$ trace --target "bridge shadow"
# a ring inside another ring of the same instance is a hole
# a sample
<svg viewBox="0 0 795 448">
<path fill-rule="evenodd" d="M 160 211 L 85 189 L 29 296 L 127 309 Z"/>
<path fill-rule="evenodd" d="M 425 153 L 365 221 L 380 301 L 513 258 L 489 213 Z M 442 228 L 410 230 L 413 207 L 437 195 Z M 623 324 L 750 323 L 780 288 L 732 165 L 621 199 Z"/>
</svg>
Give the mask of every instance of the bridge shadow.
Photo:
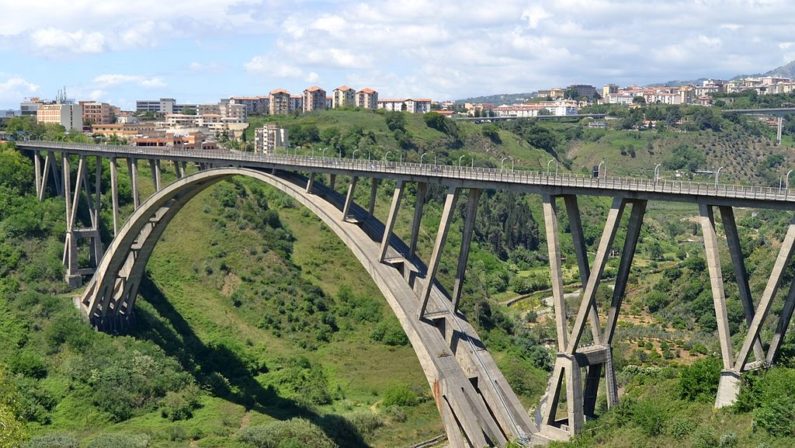
<svg viewBox="0 0 795 448">
<path fill-rule="evenodd" d="M 324 415 L 296 401 L 280 396 L 274 388 L 262 386 L 256 379 L 252 371 L 237 353 L 222 345 L 206 344 L 195 333 L 189 324 L 168 301 L 161 290 L 146 273 L 140 285 L 140 294 L 154 309 L 156 314 L 137 306 L 135 323 L 130 327 L 129 334 L 137 338 L 150 341 L 159 346 L 167 354 L 178 360 L 184 370 L 192 374 L 198 384 L 216 396 L 263 414 L 282 420 L 298 417 L 307 419 L 322 429 L 324 433 L 340 446 L 351 447 L 364 447 L 368 446 L 356 427 L 342 416 L 329 414 Z"/>
</svg>

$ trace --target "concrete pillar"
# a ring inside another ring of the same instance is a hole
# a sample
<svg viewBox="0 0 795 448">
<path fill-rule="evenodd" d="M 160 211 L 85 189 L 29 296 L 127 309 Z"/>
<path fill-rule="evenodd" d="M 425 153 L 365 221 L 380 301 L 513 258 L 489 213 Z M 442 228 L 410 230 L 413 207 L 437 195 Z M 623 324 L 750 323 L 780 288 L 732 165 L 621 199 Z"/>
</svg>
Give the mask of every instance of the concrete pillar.
<svg viewBox="0 0 795 448">
<path fill-rule="evenodd" d="M 724 369 L 728 370 L 732 368 L 733 360 L 731 339 L 729 329 L 725 293 L 718 247 L 717 234 L 711 205 L 699 204 L 700 218 L 706 254 L 706 260 L 709 273 L 714 306 L 716 314 L 717 327 Z"/>
<path fill-rule="evenodd" d="M 329 174 L 329 187 L 332 191 L 333 190 L 335 189 L 336 179 L 336 174 Z"/>
<path fill-rule="evenodd" d="M 581 282 L 581 286 L 584 290 L 590 275 L 590 270 L 585 241 L 579 208 L 576 196 L 570 195 L 563 196 L 567 212 L 576 256 L 578 264 Z M 593 301 L 589 315 L 591 331 L 594 344 L 600 344 L 601 325 L 599 319 L 596 302 Z"/>
<path fill-rule="evenodd" d="M 370 216 L 373 216 L 374 212 L 377 195 L 378 183 L 378 179 L 374 177 L 371 180 L 370 196 L 368 206 L 368 212 Z"/>
<path fill-rule="evenodd" d="M 793 278 L 785 304 L 779 316 L 776 328 L 775 333 L 772 339 L 765 359 L 767 364 L 771 364 L 777 359 L 782 341 L 786 333 L 795 308 L 795 278 Z"/>
<path fill-rule="evenodd" d="M 161 190 L 161 182 L 160 163 L 160 159 L 150 159 L 149 162 L 151 172 L 154 186 L 156 192 Z"/>
<path fill-rule="evenodd" d="M 608 214 L 606 222 L 598 247 L 593 268 L 588 279 L 587 285 L 584 289 L 582 301 L 573 327 L 571 333 L 566 350 L 567 354 L 574 355 L 580 340 L 587 316 L 592 308 L 597 288 L 598 288 L 619 223 L 624 210 L 625 202 L 623 198 L 616 197 Z"/>
<path fill-rule="evenodd" d="M 179 161 L 174 159 L 173 164 L 174 162 L 175 174 L 178 180 L 179 179 L 185 176 L 181 166 Z"/>
<path fill-rule="evenodd" d="M 181 164 L 181 173 L 182 173 L 181 177 L 183 177 L 187 176 L 187 163 L 186 161 L 182 161 Z"/>
<path fill-rule="evenodd" d="M 308 193 L 312 193 L 313 185 L 314 181 L 314 177 L 312 173 L 310 173 L 307 179 L 306 192 Z"/>
<path fill-rule="evenodd" d="M 784 239 L 781 244 L 780 250 L 765 289 L 761 298 L 752 322 L 749 326 L 749 329 L 735 362 L 734 370 L 738 372 L 742 372 L 754 341 L 758 336 L 763 322 L 770 310 L 772 301 L 775 296 L 785 269 L 789 263 L 795 246 L 795 220 L 791 221 Z"/>
<path fill-rule="evenodd" d="M 409 258 L 413 258 L 416 253 L 416 249 L 424 205 L 428 187 L 428 184 L 423 182 L 418 182 L 414 212 L 411 230 L 409 249 Z"/>
<path fill-rule="evenodd" d="M 777 129 L 777 145 L 781 145 L 782 139 L 783 120 L 783 116 L 778 118 Z"/>
<path fill-rule="evenodd" d="M 724 206 L 720 206 L 719 208 L 729 250 L 731 257 L 741 302 L 742 303 L 747 324 L 751 324 L 754 314 L 754 307 L 748 279 L 748 273 L 745 265 L 734 215 L 732 207 Z M 761 362 L 764 358 L 764 352 L 760 340 L 757 338 L 754 344 L 754 352 L 756 360 Z"/>
<path fill-rule="evenodd" d="M 352 176 L 349 184 L 343 209 L 342 218 L 343 221 L 347 220 L 351 204 L 352 204 L 356 185 L 358 179 L 356 176 Z"/>
<path fill-rule="evenodd" d="M 51 153 L 48 153 L 45 157 L 43 169 L 42 174 L 42 179 L 39 185 L 39 189 L 37 191 L 37 197 L 39 201 L 43 200 L 45 191 L 47 186 L 50 172 L 52 169 L 53 158 L 51 157 Z"/>
<path fill-rule="evenodd" d="M 467 202 L 466 213 L 460 251 L 458 259 L 457 267 L 452 299 L 454 311 L 458 311 L 468 259 L 472 235 L 473 234 L 478 202 L 481 193 L 481 189 L 470 189 Z"/>
<path fill-rule="evenodd" d="M 135 210 L 139 207 L 140 203 L 140 199 L 138 189 L 138 179 L 137 160 L 133 158 L 128 158 L 127 160 L 128 170 L 131 181 L 132 196 Z"/>
<path fill-rule="evenodd" d="M 583 415 L 587 417 L 595 417 L 595 407 L 597 399 L 599 385 L 601 378 L 603 364 L 595 364 L 587 366 L 583 398 Z"/>
<path fill-rule="evenodd" d="M 425 278 L 425 283 L 420 296 L 420 306 L 418 316 L 419 320 L 423 318 L 438 269 L 451 222 L 454 214 L 455 206 L 458 196 L 458 191 L 455 187 L 451 187 L 448 191 L 443 209 L 435 244 L 427 270 Z"/>
<path fill-rule="evenodd" d="M 53 152 L 49 150 L 48 156 L 51 160 L 51 170 L 55 185 L 56 185 L 56 191 L 57 195 L 62 196 L 64 195 L 62 177 L 62 172 L 58 168 L 57 160 Z M 64 155 L 61 151 L 59 158 L 63 161 Z"/>
<path fill-rule="evenodd" d="M 404 187 L 403 181 L 397 181 L 397 185 L 393 194 L 393 196 L 382 239 L 379 258 L 379 262 L 383 262 L 386 256 L 389 245 L 389 242 L 395 222 L 402 198 Z"/>
<path fill-rule="evenodd" d="M 41 189 L 42 181 L 41 162 L 41 158 L 39 153 L 37 150 L 33 150 L 33 155 L 35 175 L 35 186 L 38 198 L 39 193 Z"/>
<path fill-rule="evenodd" d="M 551 280 L 551 284 L 553 295 L 553 307 L 555 315 L 557 340 L 559 352 L 563 352 L 567 346 L 568 334 L 569 333 L 566 318 L 566 307 L 564 298 L 561 256 L 558 228 L 557 208 L 555 202 L 555 197 L 550 195 L 543 195 L 543 209 L 547 244 L 549 257 Z"/>
<path fill-rule="evenodd" d="M 741 384 L 740 375 L 738 372 L 731 370 L 723 370 L 720 375 L 718 388 L 714 408 L 720 408 L 730 406 L 735 403 L 739 394 Z"/>
<path fill-rule="evenodd" d="M 118 190 L 118 177 L 116 159 L 111 157 L 109 164 L 110 168 L 111 196 L 113 223 L 113 233 L 114 237 L 117 235 L 119 223 L 119 213 Z"/>
</svg>

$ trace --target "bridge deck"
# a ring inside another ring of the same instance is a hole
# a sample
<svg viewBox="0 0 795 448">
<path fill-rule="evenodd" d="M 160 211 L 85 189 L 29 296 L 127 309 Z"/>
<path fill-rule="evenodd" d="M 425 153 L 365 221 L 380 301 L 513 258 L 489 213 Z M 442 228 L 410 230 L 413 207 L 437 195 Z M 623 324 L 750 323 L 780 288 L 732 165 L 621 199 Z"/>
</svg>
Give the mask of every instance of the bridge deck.
<svg viewBox="0 0 795 448">
<path fill-rule="evenodd" d="M 597 178 L 572 174 L 552 175 L 539 172 L 507 169 L 426 164 L 380 160 L 351 159 L 286 155 L 271 155 L 222 150 L 195 150 L 83 144 L 55 142 L 17 142 L 17 148 L 24 150 L 53 150 L 88 156 L 146 159 L 161 159 L 212 164 L 216 166 L 231 166 L 350 175 L 409 181 L 419 181 L 467 188 L 500 189 L 543 194 L 581 194 L 603 196 L 623 196 L 640 199 L 685 202 L 760 208 L 795 209 L 795 193 L 792 189 L 754 186 L 706 183 L 675 180 L 626 177 L 607 177 Z"/>
</svg>

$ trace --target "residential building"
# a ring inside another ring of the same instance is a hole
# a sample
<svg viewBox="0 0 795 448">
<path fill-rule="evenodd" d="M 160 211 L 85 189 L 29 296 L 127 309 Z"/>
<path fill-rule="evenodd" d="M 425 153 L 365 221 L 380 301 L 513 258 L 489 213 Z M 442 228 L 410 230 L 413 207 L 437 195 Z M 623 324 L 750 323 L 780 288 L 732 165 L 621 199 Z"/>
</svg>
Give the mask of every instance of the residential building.
<svg viewBox="0 0 795 448">
<path fill-rule="evenodd" d="M 57 124 L 63 126 L 67 132 L 82 132 L 83 128 L 82 112 L 80 104 L 68 103 L 41 104 L 37 111 L 37 122 L 45 124 Z"/>
<path fill-rule="evenodd" d="M 578 114 L 578 105 L 577 101 L 569 100 L 559 100 L 555 101 L 545 101 L 525 104 L 503 105 L 493 108 L 494 115 L 498 117 L 535 117 L 541 115 L 570 116 Z"/>
<path fill-rule="evenodd" d="M 211 114 L 220 115 L 221 113 L 221 106 L 218 104 L 198 104 L 196 110 L 196 114 L 199 115 L 213 115 Z"/>
<path fill-rule="evenodd" d="M 617 94 L 619 89 L 619 86 L 615 84 L 606 84 L 602 89 L 602 95 L 601 93 L 602 99 L 607 98 L 611 95 Z"/>
<path fill-rule="evenodd" d="M 303 91 L 303 112 L 310 112 L 318 110 L 322 110 L 326 108 L 326 91 L 317 86 L 311 86 Z"/>
<path fill-rule="evenodd" d="M 255 153 L 272 154 L 277 147 L 288 147 L 288 134 L 286 129 L 280 128 L 274 123 L 269 123 L 262 127 L 255 129 Z"/>
<path fill-rule="evenodd" d="M 332 107 L 335 108 L 355 107 L 356 97 L 356 91 L 353 89 L 345 85 L 335 88 L 333 94 Z"/>
<path fill-rule="evenodd" d="M 246 108 L 246 113 L 249 115 L 267 115 L 269 112 L 269 97 L 257 96 L 255 97 L 230 97 L 228 102 L 235 104 L 243 104 Z"/>
<path fill-rule="evenodd" d="M 549 98 L 552 100 L 559 99 L 563 98 L 565 94 L 565 90 L 561 88 L 553 88 L 546 90 L 539 90 L 536 96 L 542 98 Z"/>
<path fill-rule="evenodd" d="M 327 96 L 325 99 L 325 109 L 332 109 L 333 105 L 333 97 L 331 97 Z"/>
<path fill-rule="evenodd" d="M 431 99 L 426 98 L 414 99 L 390 99 L 378 100 L 378 109 L 384 109 L 388 111 L 403 111 L 411 113 L 426 113 L 431 111 Z"/>
<path fill-rule="evenodd" d="M 36 116 L 40 105 L 45 103 L 37 97 L 34 97 L 20 103 L 20 116 Z"/>
<path fill-rule="evenodd" d="M 575 95 L 572 97 L 581 98 L 593 98 L 597 95 L 597 91 L 595 87 L 591 85 L 569 85 L 566 90 L 574 92 Z"/>
<path fill-rule="evenodd" d="M 150 100 L 142 100 L 136 101 L 136 112 L 147 112 L 164 114 L 173 113 L 175 112 L 176 100 L 172 98 L 162 98 L 158 101 Z"/>
<path fill-rule="evenodd" d="M 247 107 L 243 104 L 237 104 L 230 102 L 226 103 L 220 103 L 219 108 L 221 113 L 220 114 L 223 120 L 230 122 L 241 123 L 246 122 L 247 116 Z"/>
<path fill-rule="evenodd" d="M 298 95 L 296 96 L 290 96 L 289 101 L 289 111 L 292 112 L 296 111 L 300 112 L 303 111 L 303 96 Z"/>
<path fill-rule="evenodd" d="M 79 104 L 82 111 L 82 120 L 84 125 L 97 124 L 109 124 L 113 122 L 112 108 L 108 103 L 104 103 L 89 101 L 80 101 Z"/>
<path fill-rule="evenodd" d="M 367 109 L 375 110 L 378 106 L 378 92 L 370 88 L 366 87 L 357 92 L 355 96 L 356 98 L 356 107 Z"/>
<path fill-rule="evenodd" d="M 270 92 L 269 97 L 269 112 L 271 115 L 288 114 L 291 110 L 290 106 L 291 100 L 290 94 L 287 90 L 281 89 L 275 89 Z"/>
</svg>

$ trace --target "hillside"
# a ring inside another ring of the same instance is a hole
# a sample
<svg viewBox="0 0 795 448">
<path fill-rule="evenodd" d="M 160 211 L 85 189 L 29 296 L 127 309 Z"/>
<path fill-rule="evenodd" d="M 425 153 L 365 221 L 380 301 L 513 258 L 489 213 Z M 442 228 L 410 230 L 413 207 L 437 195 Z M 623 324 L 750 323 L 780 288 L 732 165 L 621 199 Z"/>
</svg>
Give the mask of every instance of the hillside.
<svg viewBox="0 0 795 448">
<path fill-rule="evenodd" d="M 0 419 L 10 430 L 0 437 L 29 440 L 29 446 L 258 447 L 277 439 L 291 446 L 407 446 L 442 433 L 441 423 L 415 356 L 376 287 L 341 242 L 313 216 L 280 193 L 250 181 L 227 181 L 209 189 L 178 214 L 154 252 L 138 304 L 137 322 L 127 334 L 113 336 L 94 332 L 81 322 L 60 279 L 64 205 L 57 197 L 40 203 L 32 197 L 32 162 L 14 150 L 3 148 L 0 159 L 0 341 L 0 389 Z M 623 396 L 622 406 L 608 412 L 603 397 L 599 399 L 600 415 L 571 446 L 790 446 L 794 428 L 776 423 L 794 417 L 793 393 L 795 338 L 787 336 L 782 366 L 750 378 L 737 408 L 716 412 L 710 407 L 717 379 L 715 322 L 694 205 L 650 203 L 614 350 Z M 791 150 L 770 145 L 770 131 L 751 121 L 734 122 L 687 108 L 669 127 L 637 128 L 635 116 L 615 114 L 607 129 L 589 129 L 586 123 L 453 123 L 435 116 L 338 111 L 274 118 L 287 128 L 298 153 L 339 152 L 346 156 L 416 160 L 426 151 L 440 162 L 498 166 L 504 156 L 514 157 L 517 169 L 546 170 L 548 160 L 559 160 L 559 170 L 586 174 L 592 165 L 606 159 L 610 174 L 650 175 L 655 162 L 665 164 L 664 176 L 695 177 L 689 169 L 724 165 L 721 180 L 772 184 L 791 161 Z M 532 407 L 543 392 L 552 361 L 549 341 L 554 338 L 543 222 L 539 196 L 486 192 L 480 204 L 462 305 L 525 406 Z M 759 296 L 789 216 L 781 213 L 737 211 L 755 298 Z M 605 198 L 580 198 L 588 250 L 593 255 L 609 203 Z M 420 236 L 419 253 L 426 258 L 432 249 L 443 192 L 432 188 Z M 451 232 L 439 272 L 442 283 L 450 286 L 461 232 Z M 727 281 L 730 323 L 735 334 L 745 327 L 736 289 Z M 410 187 L 395 230 L 399 237 L 407 238 L 414 196 Z M 618 259 L 610 258 L 598 299 L 603 310 Z M 563 260 L 567 291 L 578 290 L 574 256 Z M 384 220 L 392 186 L 386 181 L 380 189 L 375 215 Z M 122 201 L 130 213 L 129 183 L 122 169 Z M 573 253 L 571 239 L 564 235 L 561 242 L 563 253 Z M 366 203 L 366 188 L 357 189 L 357 202 Z M 141 165 L 141 179 L 150 179 L 148 167 Z M 671 112 L 648 107 L 645 115 Z M 453 225 L 462 226 L 462 210 L 458 212 Z M 337 188 L 342 191 L 347 179 L 337 179 Z"/>
<path fill-rule="evenodd" d="M 795 61 L 791 61 L 786 64 L 769 71 L 764 74 L 764 76 L 770 76 L 783 77 L 792 79 L 795 78 Z"/>
</svg>

